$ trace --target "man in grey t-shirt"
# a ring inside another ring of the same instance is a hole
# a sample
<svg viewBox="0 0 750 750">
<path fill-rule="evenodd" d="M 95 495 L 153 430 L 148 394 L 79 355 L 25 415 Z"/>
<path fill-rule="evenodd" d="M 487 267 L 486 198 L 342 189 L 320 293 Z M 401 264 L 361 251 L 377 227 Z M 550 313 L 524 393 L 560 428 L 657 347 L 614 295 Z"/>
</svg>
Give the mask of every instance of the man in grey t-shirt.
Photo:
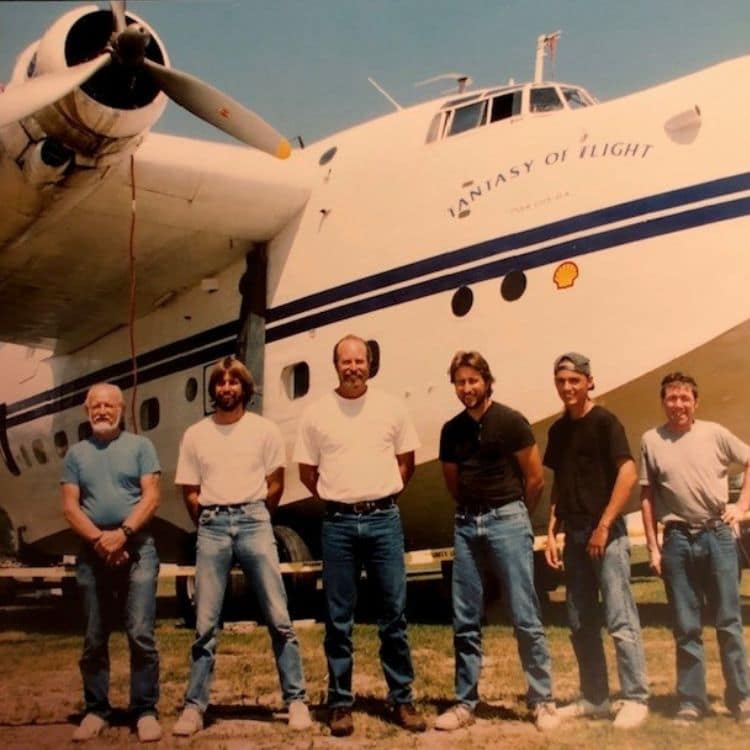
<svg viewBox="0 0 750 750">
<path fill-rule="evenodd" d="M 733 527 L 750 507 L 750 448 L 720 424 L 695 420 L 698 392 L 695 379 L 678 371 L 664 377 L 661 384 L 661 401 L 668 422 L 645 433 L 641 442 L 641 468 L 640 477 L 642 510 L 652 570 L 663 577 L 673 620 L 673 631 L 676 644 L 677 686 L 679 705 L 676 721 L 682 724 L 697 723 L 708 710 L 705 681 L 705 664 L 702 640 L 701 612 L 704 599 L 708 604 L 716 629 L 725 683 L 725 703 L 741 724 L 750 724 L 750 685 L 741 616 L 738 581 L 738 564 Z M 728 504 L 727 469 L 732 463 L 744 466 L 744 485 L 736 504 Z M 659 545 L 656 525 L 659 520 L 664 525 L 663 542 Z"/>
</svg>

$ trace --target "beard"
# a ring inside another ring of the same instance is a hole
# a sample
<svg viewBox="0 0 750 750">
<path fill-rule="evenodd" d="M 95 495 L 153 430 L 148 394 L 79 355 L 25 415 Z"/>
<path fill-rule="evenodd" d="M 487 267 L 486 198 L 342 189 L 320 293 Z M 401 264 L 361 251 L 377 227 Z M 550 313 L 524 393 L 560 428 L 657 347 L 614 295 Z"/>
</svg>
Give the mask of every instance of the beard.
<svg viewBox="0 0 750 750">
<path fill-rule="evenodd" d="M 118 412 L 114 420 L 113 421 L 105 420 L 97 421 L 89 420 L 93 435 L 105 439 L 113 437 L 120 431 L 120 425 L 122 414 L 122 412 Z"/>
<path fill-rule="evenodd" d="M 229 412 L 234 411 L 238 405 L 242 403 L 242 395 L 226 394 L 216 398 L 216 408 L 218 411 Z"/>
</svg>

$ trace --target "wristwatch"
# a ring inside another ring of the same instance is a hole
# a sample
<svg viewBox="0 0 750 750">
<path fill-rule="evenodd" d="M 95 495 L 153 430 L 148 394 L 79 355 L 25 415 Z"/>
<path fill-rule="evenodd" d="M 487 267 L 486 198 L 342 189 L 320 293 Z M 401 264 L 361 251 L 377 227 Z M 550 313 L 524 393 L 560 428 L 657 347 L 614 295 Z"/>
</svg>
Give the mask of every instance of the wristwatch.
<svg viewBox="0 0 750 750">
<path fill-rule="evenodd" d="M 120 528 L 123 532 L 126 538 L 129 538 L 133 536 L 135 532 L 133 528 L 132 528 L 126 524 L 122 524 Z"/>
</svg>

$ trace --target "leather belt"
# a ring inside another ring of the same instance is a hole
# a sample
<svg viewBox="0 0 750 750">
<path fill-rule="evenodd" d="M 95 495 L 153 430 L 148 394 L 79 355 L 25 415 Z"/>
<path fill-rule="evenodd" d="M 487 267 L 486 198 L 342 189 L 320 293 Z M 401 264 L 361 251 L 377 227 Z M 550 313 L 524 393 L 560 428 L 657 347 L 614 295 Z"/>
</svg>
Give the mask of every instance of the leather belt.
<svg viewBox="0 0 750 750">
<path fill-rule="evenodd" d="M 724 521 L 720 518 L 709 518 L 704 521 L 695 523 L 691 523 L 684 521 L 667 521 L 664 526 L 665 532 L 673 529 L 693 534 L 697 534 L 702 532 L 719 528 L 725 525 Z"/>
<path fill-rule="evenodd" d="M 334 513 L 355 514 L 368 514 L 378 510 L 388 509 L 396 505 L 396 496 L 392 495 L 385 498 L 367 501 L 363 501 L 354 503 L 347 503 L 335 501 L 326 501 L 326 512 L 330 514 Z"/>
</svg>

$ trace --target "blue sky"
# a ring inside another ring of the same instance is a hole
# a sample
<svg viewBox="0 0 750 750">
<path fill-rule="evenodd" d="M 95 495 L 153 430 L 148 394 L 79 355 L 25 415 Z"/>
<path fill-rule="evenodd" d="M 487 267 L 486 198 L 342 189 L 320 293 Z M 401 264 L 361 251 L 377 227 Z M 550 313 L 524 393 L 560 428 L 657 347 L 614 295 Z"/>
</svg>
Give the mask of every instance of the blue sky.
<svg viewBox="0 0 750 750">
<path fill-rule="evenodd" d="M 415 88 L 415 82 L 450 70 L 470 74 L 478 87 L 532 78 L 535 40 L 539 33 L 562 29 L 555 78 L 583 85 L 601 99 L 609 99 L 750 51 L 750 2 L 746 0 L 655 0 L 645 3 L 604 0 L 355 0 L 154 0 L 128 3 L 128 8 L 148 21 L 162 37 L 174 65 L 220 87 L 264 117 L 288 137 L 302 135 L 307 143 L 392 109 L 386 100 L 366 81 L 370 74 L 404 106 L 439 94 L 445 85 Z M 8 80 L 18 51 L 42 34 L 55 18 L 79 2 L 0 2 L 0 80 Z M 222 138 L 172 104 L 154 129 L 205 138 Z"/>
</svg>

